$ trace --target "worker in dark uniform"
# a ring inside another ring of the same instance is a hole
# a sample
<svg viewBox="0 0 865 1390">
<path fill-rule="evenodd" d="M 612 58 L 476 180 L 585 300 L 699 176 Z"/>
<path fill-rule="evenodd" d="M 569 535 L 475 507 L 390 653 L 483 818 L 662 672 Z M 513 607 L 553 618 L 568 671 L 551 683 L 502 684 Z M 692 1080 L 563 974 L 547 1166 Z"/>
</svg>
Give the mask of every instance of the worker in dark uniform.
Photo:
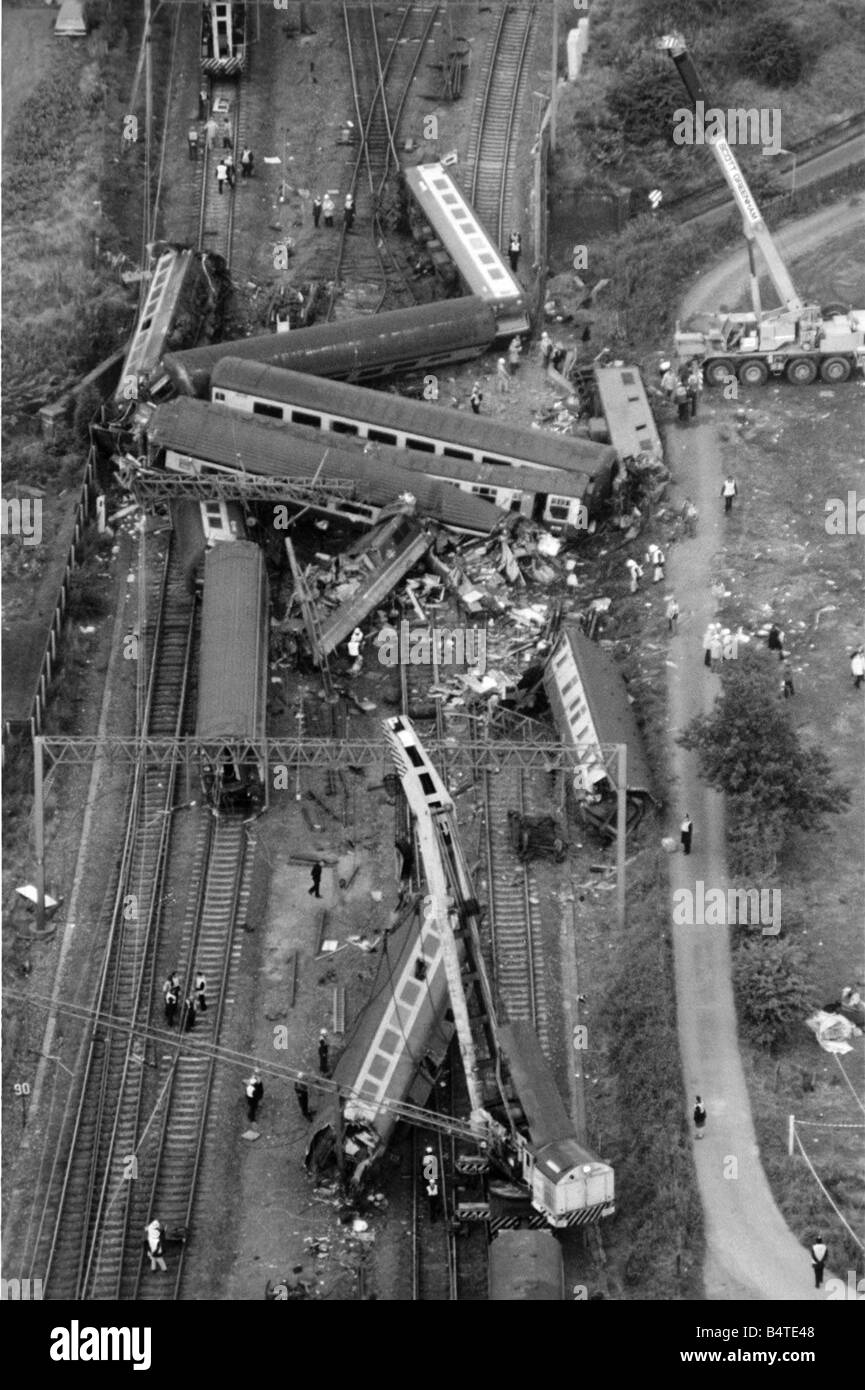
<svg viewBox="0 0 865 1390">
<path fill-rule="evenodd" d="M 508 248 L 508 254 L 511 268 L 513 272 L 517 272 L 521 249 L 521 235 L 517 230 L 513 230 L 510 236 Z"/>
<path fill-rule="evenodd" d="M 178 1006 L 178 994 L 172 987 L 164 995 L 164 1006 L 166 1023 L 169 1028 L 173 1028 Z"/>
<path fill-rule="evenodd" d="M 309 1105 L 309 1089 L 302 1075 L 297 1078 L 294 1088 L 299 1107 L 305 1120 L 309 1120 L 313 1117 Z"/>
<path fill-rule="evenodd" d="M 322 209 L 322 200 L 319 194 L 313 199 L 312 210 L 313 220 L 315 229 L 319 227 Z"/>
<path fill-rule="evenodd" d="M 197 160 L 199 140 L 199 132 L 197 126 L 190 126 L 188 132 L 188 138 L 189 156 L 191 160 Z"/>
<path fill-rule="evenodd" d="M 349 191 L 346 195 L 344 206 L 344 219 L 346 232 L 350 232 L 352 228 L 355 216 L 355 209 L 353 196 Z"/>
<path fill-rule="evenodd" d="M 439 1177 L 439 1165 L 438 1160 L 431 1145 L 427 1145 L 424 1152 L 422 1163 L 422 1175 L 424 1180 L 429 1206 L 429 1214 L 431 1223 L 435 1223 L 441 1214 L 441 1195 Z"/>
<path fill-rule="evenodd" d="M 206 992 L 207 984 L 205 975 L 201 971 L 197 971 L 195 977 L 195 1000 L 197 1011 L 204 1013 L 207 1009 Z"/>
<path fill-rule="evenodd" d="M 325 1076 L 329 1075 L 329 1048 L 326 1030 L 322 1029 L 319 1036 L 318 1047 L 319 1069 L 320 1073 Z"/>
<path fill-rule="evenodd" d="M 320 885 L 323 867 L 323 862 L 319 860 L 312 866 L 311 873 L 311 886 L 307 893 L 317 898 L 321 898 L 320 889 Z"/>
<path fill-rule="evenodd" d="M 248 1118 L 251 1123 L 255 1121 L 258 1106 L 263 1098 L 264 1088 L 258 1072 L 253 1072 L 249 1079 L 245 1083 L 245 1090 Z"/>
</svg>

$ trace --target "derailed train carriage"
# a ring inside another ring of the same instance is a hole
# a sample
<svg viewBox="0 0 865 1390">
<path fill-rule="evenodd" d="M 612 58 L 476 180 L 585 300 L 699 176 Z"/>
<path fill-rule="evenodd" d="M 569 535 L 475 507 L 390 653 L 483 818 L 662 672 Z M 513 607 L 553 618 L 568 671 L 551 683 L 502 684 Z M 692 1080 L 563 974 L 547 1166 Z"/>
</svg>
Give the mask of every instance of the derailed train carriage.
<svg viewBox="0 0 865 1390">
<path fill-rule="evenodd" d="M 201 9 L 201 68 L 208 75 L 223 77 L 239 76 L 246 66 L 247 34 L 247 20 L 246 5 L 235 0 L 206 0 Z"/>
<path fill-rule="evenodd" d="M 383 1157 L 399 1119 L 392 1110 L 383 1107 L 385 1101 L 424 1106 L 446 1057 L 454 1032 L 446 977 L 441 932 L 435 923 L 415 915 L 383 938 L 378 973 L 369 1002 L 361 1012 L 334 1069 L 333 1080 L 346 1098 L 328 1094 L 322 1102 L 306 1156 L 307 1167 L 320 1174 L 340 1158 L 349 1187 L 360 1188 Z"/>
<path fill-rule="evenodd" d="M 396 373 L 426 372 L 479 356 L 491 346 L 498 332 L 494 311 L 480 299 L 470 295 L 336 323 L 318 324 L 284 334 L 271 333 L 172 353 L 165 359 L 165 368 L 178 394 L 209 397 L 212 372 L 226 356 L 322 377 L 366 384 L 389 378 Z"/>
<path fill-rule="evenodd" d="M 206 554 L 214 545 L 248 539 L 246 516 L 243 508 L 238 502 L 227 502 L 219 497 L 200 502 L 184 499 L 172 502 L 170 506 L 171 521 L 188 587 L 192 591 Z"/>
<path fill-rule="evenodd" d="M 239 539 L 232 544 L 218 544 L 205 555 L 201 627 L 196 740 L 201 749 L 202 785 L 206 798 L 218 811 L 260 811 L 266 800 L 266 707 L 269 672 L 268 652 L 269 630 L 268 584 L 263 553 L 257 545 Z"/>
</svg>

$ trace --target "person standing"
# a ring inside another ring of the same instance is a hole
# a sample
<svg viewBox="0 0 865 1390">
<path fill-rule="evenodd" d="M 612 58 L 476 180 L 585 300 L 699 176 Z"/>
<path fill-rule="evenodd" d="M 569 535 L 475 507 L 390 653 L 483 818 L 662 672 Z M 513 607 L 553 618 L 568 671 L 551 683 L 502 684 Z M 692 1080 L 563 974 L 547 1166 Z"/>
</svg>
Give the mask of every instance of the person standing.
<svg viewBox="0 0 865 1390">
<path fill-rule="evenodd" d="M 254 156 L 252 151 L 248 146 L 244 146 L 241 153 L 240 167 L 241 171 L 241 177 L 244 181 L 252 176 L 254 164 Z"/>
<path fill-rule="evenodd" d="M 187 994 L 184 1000 L 183 1008 L 181 1013 L 180 1032 L 188 1032 L 192 1031 L 195 1025 L 195 1004 L 193 998 Z"/>
<path fill-rule="evenodd" d="M 546 330 L 544 330 L 539 341 L 539 349 L 542 366 L 545 371 L 549 366 L 553 348 L 552 340 Z"/>
<path fill-rule="evenodd" d="M 701 1139 L 704 1137 L 707 1118 L 707 1112 L 705 1107 L 702 1102 L 700 1095 L 697 1095 L 693 1113 L 693 1118 L 695 1126 L 695 1139 Z"/>
<path fill-rule="evenodd" d="M 659 369 L 661 373 L 660 387 L 667 399 L 672 401 L 673 399 L 678 380 L 675 372 L 672 367 L 670 362 L 666 361 L 661 361 Z"/>
<path fill-rule="evenodd" d="M 479 381 L 475 381 L 470 398 L 471 409 L 474 414 L 479 414 L 483 396 Z"/>
<path fill-rule="evenodd" d="M 296 1082 L 294 1088 L 299 1107 L 305 1120 L 309 1120 L 313 1117 L 309 1105 L 309 1089 L 302 1074 L 301 1073 Z"/>
<path fill-rule="evenodd" d="M 319 227 L 322 209 L 322 200 L 320 195 L 316 195 L 313 200 L 312 208 L 313 222 L 316 229 Z"/>
<path fill-rule="evenodd" d="M 166 1023 L 169 1028 L 173 1028 L 177 1012 L 178 1002 L 178 994 L 172 987 L 164 994 L 164 1007 Z"/>
<path fill-rule="evenodd" d="M 824 1269 L 828 1252 L 826 1244 L 824 1243 L 822 1235 L 818 1235 L 817 1239 L 811 1247 L 811 1254 L 812 1268 L 814 1272 L 815 1282 L 815 1287 L 820 1288 L 822 1284 Z"/>
<path fill-rule="evenodd" d="M 698 397 L 703 388 L 703 382 L 702 373 L 695 359 L 691 359 L 685 383 L 688 395 L 690 414 L 692 418 L 696 417 L 697 411 Z"/>
<path fill-rule="evenodd" d="M 207 1008 L 206 992 L 207 986 L 206 978 L 202 971 L 197 971 L 195 977 L 194 987 L 196 1007 L 199 1012 L 206 1012 Z"/>
<path fill-rule="evenodd" d="M 209 108 L 209 96 L 207 88 L 202 86 L 199 92 L 199 121 L 203 122 L 208 118 Z"/>
<path fill-rule="evenodd" d="M 860 689 L 865 678 L 865 648 L 860 648 L 852 654 L 851 660 L 851 672 L 854 684 L 854 689 Z"/>
<path fill-rule="evenodd" d="M 561 342 L 556 342 L 553 347 L 550 359 L 550 364 L 555 371 L 560 371 L 567 357 L 567 350 Z"/>
<path fill-rule="evenodd" d="M 234 189 L 236 178 L 236 173 L 233 155 L 230 151 L 224 155 L 223 162 L 226 168 L 228 184 L 230 188 Z"/>
<path fill-rule="evenodd" d="M 692 538 L 696 537 L 698 516 L 698 510 L 690 497 L 687 497 L 682 512 L 682 517 L 686 536 Z"/>
<path fill-rule="evenodd" d="M 692 843 L 693 827 L 693 823 L 688 813 L 686 813 L 680 827 L 680 839 L 682 846 L 683 853 L 690 856 Z"/>
<path fill-rule="evenodd" d="M 158 1269 L 162 1272 L 167 1272 L 167 1267 L 164 1257 L 164 1249 L 163 1245 L 164 1229 L 161 1222 L 155 1219 L 145 1227 L 145 1247 L 150 1260 L 150 1271 L 154 1272 Z"/>
<path fill-rule="evenodd" d="M 673 394 L 674 403 L 676 404 L 679 423 L 687 423 L 690 413 L 690 406 L 688 390 L 684 379 L 680 377 L 675 386 Z"/>
<path fill-rule="evenodd" d="M 665 613 L 668 623 L 668 630 L 673 634 L 677 629 L 677 623 L 680 609 L 674 595 L 670 595 L 667 599 Z"/>
<path fill-rule="evenodd" d="M 188 133 L 188 138 L 189 156 L 191 160 L 196 161 L 198 156 L 199 134 L 197 126 L 190 126 Z"/>
<path fill-rule="evenodd" d="M 795 696 L 795 692 L 791 669 L 782 655 L 782 670 L 781 691 L 785 699 Z"/>
<path fill-rule="evenodd" d="M 732 512 L 733 500 L 738 492 L 736 481 L 731 475 L 727 475 L 721 490 L 721 496 L 724 500 L 725 508 L 724 506 L 725 514 Z"/>
<path fill-rule="evenodd" d="M 767 637 L 767 646 L 770 651 L 775 651 L 779 653 L 779 660 L 783 661 L 783 655 L 784 633 L 778 628 L 777 624 L 773 622 L 769 630 Z"/>
<path fill-rule="evenodd" d="M 224 160 L 220 160 L 217 165 L 216 172 L 216 176 L 218 187 L 219 195 L 222 196 L 228 175 L 227 167 Z"/>
<path fill-rule="evenodd" d="M 518 335 L 515 335 L 509 343 L 508 352 L 509 365 L 511 374 L 515 374 L 519 366 L 522 349 L 522 344 Z"/>
<path fill-rule="evenodd" d="M 629 558 L 625 563 L 630 575 L 630 592 L 635 593 L 638 591 L 639 581 L 643 576 L 644 571 L 641 565 L 633 558 Z"/>
<path fill-rule="evenodd" d="M 509 375 L 505 357 L 500 357 L 497 361 L 497 368 L 496 377 L 497 389 L 500 394 L 507 394 L 509 391 Z"/>
<path fill-rule="evenodd" d="M 329 1076 L 329 1048 L 326 1029 L 321 1029 L 318 1042 L 318 1053 L 319 1071 L 322 1076 Z"/>
<path fill-rule="evenodd" d="M 326 193 L 322 203 L 322 208 L 324 224 L 325 228 L 333 228 L 334 222 L 333 220 L 334 216 L 335 205 L 330 195 Z"/>
<path fill-rule="evenodd" d="M 322 897 L 319 891 L 323 867 L 323 861 L 319 860 L 312 866 L 311 873 L 311 886 L 307 893 L 317 898 Z"/>
<path fill-rule="evenodd" d="M 434 1224 L 441 1214 L 441 1193 L 439 1179 L 439 1166 L 438 1159 L 431 1145 L 427 1145 L 422 1159 L 422 1175 L 424 1180 L 429 1207 L 430 1222 Z"/>
<path fill-rule="evenodd" d="M 212 114 L 208 119 L 205 125 L 205 131 L 207 142 L 207 146 L 209 150 L 213 149 L 216 139 L 218 128 L 218 124 Z"/>
<path fill-rule="evenodd" d="M 355 209 L 353 196 L 350 191 L 346 196 L 344 204 L 344 220 L 346 232 L 350 232 L 352 228 L 355 216 Z"/>
<path fill-rule="evenodd" d="M 233 145 L 233 130 L 231 122 L 227 114 L 222 121 L 222 139 L 223 149 L 231 149 Z"/>
<path fill-rule="evenodd" d="M 511 270 L 516 273 L 521 252 L 521 235 L 517 230 L 513 230 L 510 236 L 508 247 L 508 253 Z"/>
<path fill-rule="evenodd" d="M 250 1122 L 255 1122 L 257 1109 L 263 1098 L 264 1090 L 260 1075 L 255 1070 L 244 1084 L 248 1118 Z"/>
<path fill-rule="evenodd" d="M 651 543 L 646 551 L 645 562 L 653 567 L 653 583 L 659 583 L 664 579 L 665 557 L 664 553 L 660 547 L 655 543 Z"/>
<path fill-rule="evenodd" d="M 352 633 L 347 645 L 348 653 L 353 663 L 348 674 L 357 675 L 361 672 L 363 666 L 362 646 L 363 640 L 363 631 L 357 626 Z"/>
</svg>

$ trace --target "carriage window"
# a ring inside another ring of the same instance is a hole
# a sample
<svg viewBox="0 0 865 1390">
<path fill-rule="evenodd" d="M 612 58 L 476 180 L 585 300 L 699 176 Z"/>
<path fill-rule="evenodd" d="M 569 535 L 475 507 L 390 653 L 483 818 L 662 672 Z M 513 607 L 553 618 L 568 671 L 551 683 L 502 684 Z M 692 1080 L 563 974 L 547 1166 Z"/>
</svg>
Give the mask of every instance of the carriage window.
<svg viewBox="0 0 865 1390">
<path fill-rule="evenodd" d="M 577 678 L 574 674 L 562 687 L 560 692 L 563 698 L 567 695 L 577 682 Z"/>
<path fill-rule="evenodd" d="M 298 410 L 292 410 L 291 415 L 292 422 L 297 424 L 311 426 L 320 429 L 322 425 L 321 417 Z"/>
<path fill-rule="evenodd" d="M 501 466 L 510 466 L 510 460 L 505 458 L 488 456 L 484 455 L 481 459 L 482 463 Z"/>
<path fill-rule="evenodd" d="M 473 456 L 471 452 L 451 447 L 445 447 L 442 452 L 444 456 L 462 460 L 472 461 Z"/>
<path fill-rule="evenodd" d="M 277 406 L 260 401 L 253 402 L 253 413 L 259 415 L 280 420 L 284 419 L 284 411 L 282 407 Z"/>
<path fill-rule="evenodd" d="M 358 425 L 346 421 L 332 420 L 330 424 L 330 430 L 335 433 L 352 436 L 356 436 L 360 433 Z"/>
<path fill-rule="evenodd" d="M 435 446 L 432 441 L 424 440 L 410 437 L 406 437 L 406 446 L 416 450 L 431 453 L 435 453 Z"/>
<path fill-rule="evenodd" d="M 490 500 L 495 500 L 497 493 L 497 489 L 482 485 L 477 485 L 472 488 L 473 492 L 480 497 Z"/>
<path fill-rule="evenodd" d="M 548 508 L 548 512 L 551 519 L 556 520 L 567 521 L 569 514 L 569 504 L 559 499 L 551 499 Z"/>
<path fill-rule="evenodd" d="M 216 389 L 213 392 L 213 398 L 214 402 L 225 401 L 226 397 L 224 392 L 220 390 Z"/>
<path fill-rule="evenodd" d="M 370 428 L 367 434 L 367 438 L 373 442 L 377 442 L 389 445 L 397 445 L 397 436 L 387 431 Z"/>
</svg>

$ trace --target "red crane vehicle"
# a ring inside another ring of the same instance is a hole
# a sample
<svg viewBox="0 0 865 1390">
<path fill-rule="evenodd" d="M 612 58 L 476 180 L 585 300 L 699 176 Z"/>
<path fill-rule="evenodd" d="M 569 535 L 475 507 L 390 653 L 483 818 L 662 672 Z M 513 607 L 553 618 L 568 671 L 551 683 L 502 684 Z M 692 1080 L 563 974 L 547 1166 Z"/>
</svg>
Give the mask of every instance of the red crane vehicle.
<svg viewBox="0 0 865 1390">
<path fill-rule="evenodd" d="M 706 385 L 720 386 L 735 378 L 745 386 L 764 385 L 770 376 L 784 377 L 793 384 L 807 385 L 819 379 L 834 385 L 848 380 L 856 369 L 865 369 L 865 309 L 855 310 L 837 302 L 821 306 L 803 301 L 772 238 L 731 147 L 722 134 L 714 133 L 714 121 L 706 127 L 703 115 L 711 107 L 683 37 L 669 34 L 656 42 L 670 54 L 695 109 L 695 123 L 702 128 L 702 143 L 709 145 L 741 213 L 748 250 L 752 312 L 703 315 L 699 330 L 682 332 L 677 324 L 674 339 L 675 354 L 680 363 L 696 359 L 702 366 Z M 763 309 L 754 252 L 758 247 L 781 305 L 777 308 Z"/>
</svg>

